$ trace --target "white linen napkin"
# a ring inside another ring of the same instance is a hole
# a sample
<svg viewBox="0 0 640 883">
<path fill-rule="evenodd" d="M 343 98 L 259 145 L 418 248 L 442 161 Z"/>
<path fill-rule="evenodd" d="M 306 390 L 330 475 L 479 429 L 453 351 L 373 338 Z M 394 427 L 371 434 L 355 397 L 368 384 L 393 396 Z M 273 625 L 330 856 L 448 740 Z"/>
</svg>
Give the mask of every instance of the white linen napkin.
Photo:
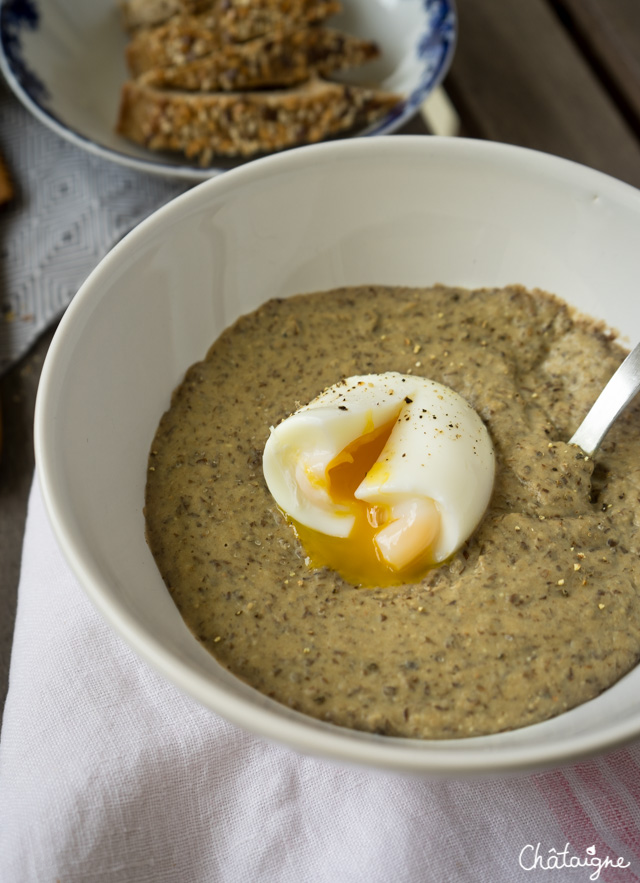
<svg viewBox="0 0 640 883">
<path fill-rule="evenodd" d="M 0 880 L 9 883 L 63 883 L 133 881 L 199 883 L 204 881 L 325 883 L 422 881 L 578 883 L 595 879 L 616 883 L 640 880 L 640 745 L 570 768 L 507 781 L 469 782 L 415 780 L 340 766 L 300 755 L 245 733 L 206 710 L 163 681 L 128 649 L 99 617 L 70 572 L 52 534 L 36 479 L 32 489 L 26 532 L 9 692 L 0 742 Z"/>
</svg>

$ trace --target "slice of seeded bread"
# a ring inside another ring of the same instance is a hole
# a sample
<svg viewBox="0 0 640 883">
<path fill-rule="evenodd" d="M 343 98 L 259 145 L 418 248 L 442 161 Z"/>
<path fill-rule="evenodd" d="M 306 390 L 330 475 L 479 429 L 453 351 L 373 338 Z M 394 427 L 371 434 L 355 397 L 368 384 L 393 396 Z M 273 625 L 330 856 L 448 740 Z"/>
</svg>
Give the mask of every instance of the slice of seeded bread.
<svg viewBox="0 0 640 883">
<path fill-rule="evenodd" d="M 267 3 L 254 2 L 249 5 L 217 3 L 208 11 L 198 15 L 179 15 L 162 25 L 156 27 L 140 28 L 133 35 L 126 49 L 126 59 L 130 72 L 134 77 L 150 69 L 187 63 L 209 54 L 230 42 L 246 42 L 270 33 L 276 35 L 319 22 L 341 11 L 340 3 L 336 0 L 271 0 Z"/>
<path fill-rule="evenodd" d="M 401 100 L 400 96 L 375 89 L 350 86 L 313 79 L 298 87 L 283 90 L 237 93 L 192 93 L 160 90 L 131 81 L 124 84 L 117 129 L 120 134 L 150 149 L 180 152 L 204 166 L 209 164 L 214 156 L 248 156 L 321 140 L 375 120 L 387 112 Z"/>
<path fill-rule="evenodd" d="M 325 77 L 336 71 L 359 65 L 379 55 L 377 44 L 319 26 L 314 26 L 278 36 L 270 35 L 240 44 L 232 43 L 221 47 L 215 52 L 193 61 L 174 66 L 156 68 L 139 76 L 139 84 L 153 87 L 205 92 L 230 91 L 296 85 L 316 75 Z"/>
<path fill-rule="evenodd" d="M 192 14 L 199 13 L 212 6 L 212 0 L 121 0 L 120 4 L 124 25 L 127 30 L 142 27 L 157 25 L 178 14 Z"/>
<path fill-rule="evenodd" d="M 10 201 L 13 197 L 14 193 L 12 181 L 6 164 L 3 158 L 0 155 L 0 206 Z"/>
</svg>

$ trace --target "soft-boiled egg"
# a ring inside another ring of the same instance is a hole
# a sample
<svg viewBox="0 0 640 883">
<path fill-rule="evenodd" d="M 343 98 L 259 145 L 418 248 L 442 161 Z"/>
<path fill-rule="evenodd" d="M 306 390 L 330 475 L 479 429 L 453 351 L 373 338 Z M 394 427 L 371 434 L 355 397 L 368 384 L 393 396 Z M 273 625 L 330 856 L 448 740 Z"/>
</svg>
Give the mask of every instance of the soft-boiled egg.
<svg viewBox="0 0 640 883">
<path fill-rule="evenodd" d="M 480 417 L 460 395 L 444 385 L 422 377 L 391 372 L 350 377 L 329 388 L 272 429 L 263 454 L 263 472 L 273 498 L 296 531 L 312 567 L 329 566 L 355 585 L 377 586 L 398 584 L 418 578 L 428 569 L 446 560 L 467 540 L 481 520 L 491 496 L 494 474 L 494 453 L 489 434 Z"/>
</svg>

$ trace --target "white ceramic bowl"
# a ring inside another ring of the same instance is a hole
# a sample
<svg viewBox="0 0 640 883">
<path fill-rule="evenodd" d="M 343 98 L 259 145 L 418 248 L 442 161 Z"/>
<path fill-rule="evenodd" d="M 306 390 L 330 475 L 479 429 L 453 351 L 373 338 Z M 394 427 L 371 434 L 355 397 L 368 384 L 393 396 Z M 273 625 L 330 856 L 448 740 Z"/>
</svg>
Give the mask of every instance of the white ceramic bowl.
<svg viewBox="0 0 640 883">
<path fill-rule="evenodd" d="M 99 156 L 139 170 L 198 181 L 240 164 L 231 160 L 219 160 L 206 170 L 178 155 L 152 153 L 114 133 L 121 86 L 127 78 L 124 53 L 126 42 L 117 0 L 0 0 L 0 67 L 15 94 L 38 119 L 66 139 Z M 379 42 L 381 57 L 342 78 L 355 83 L 371 83 L 404 96 L 403 101 L 377 123 L 358 134 L 377 135 L 393 132 L 413 115 L 432 89 L 442 80 L 452 60 L 456 38 L 456 17 L 454 0 L 343 0 L 343 13 L 330 19 L 330 24 L 346 32 Z"/>
<path fill-rule="evenodd" d="M 477 141 L 405 136 L 355 140 L 313 146 L 262 159 L 204 183 L 162 208 L 119 243 L 85 282 L 64 317 L 46 359 L 37 402 L 35 451 L 45 499 L 60 545 L 87 594 L 118 633 L 160 673 L 204 705 L 250 731 L 307 752 L 344 762 L 418 774 L 460 776 L 524 771 L 574 760 L 640 736 L 640 667 L 598 698 L 547 722 L 500 735 L 451 741 L 411 741 L 346 730 L 302 716 L 262 696 L 223 670 L 187 631 L 163 584 L 145 542 L 142 508 L 147 454 L 158 422 L 187 366 L 202 357 L 224 326 L 269 298 L 362 283 L 500 285 L 517 282 L 555 292 L 585 312 L 625 331 L 630 345 L 640 340 L 639 253 L 640 191 L 584 167 L 524 149 Z"/>
</svg>

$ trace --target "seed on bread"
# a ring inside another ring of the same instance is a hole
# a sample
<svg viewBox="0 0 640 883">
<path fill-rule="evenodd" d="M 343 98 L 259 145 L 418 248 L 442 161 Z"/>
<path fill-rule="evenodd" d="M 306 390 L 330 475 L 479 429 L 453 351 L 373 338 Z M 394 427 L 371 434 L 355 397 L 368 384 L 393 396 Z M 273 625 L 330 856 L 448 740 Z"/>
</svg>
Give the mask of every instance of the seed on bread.
<svg viewBox="0 0 640 883">
<path fill-rule="evenodd" d="M 369 124 L 386 113 L 398 103 L 400 96 L 379 90 L 312 79 L 297 87 L 273 91 L 200 93 L 155 89 L 131 80 L 124 85 L 117 129 L 120 134 L 150 149 L 181 152 L 206 167 L 215 155 L 245 157 L 321 140 L 347 131 L 356 126 Z"/>
<path fill-rule="evenodd" d="M 376 44 L 328 28 L 314 26 L 279 35 L 270 35 L 240 44 L 230 43 L 203 57 L 168 67 L 159 67 L 145 72 L 139 78 L 140 84 L 152 87 L 207 92 L 240 90 L 295 85 L 317 75 L 325 77 L 337 71 L 357 66 L 377 57 L 379 52 Z"/>
</svg>

